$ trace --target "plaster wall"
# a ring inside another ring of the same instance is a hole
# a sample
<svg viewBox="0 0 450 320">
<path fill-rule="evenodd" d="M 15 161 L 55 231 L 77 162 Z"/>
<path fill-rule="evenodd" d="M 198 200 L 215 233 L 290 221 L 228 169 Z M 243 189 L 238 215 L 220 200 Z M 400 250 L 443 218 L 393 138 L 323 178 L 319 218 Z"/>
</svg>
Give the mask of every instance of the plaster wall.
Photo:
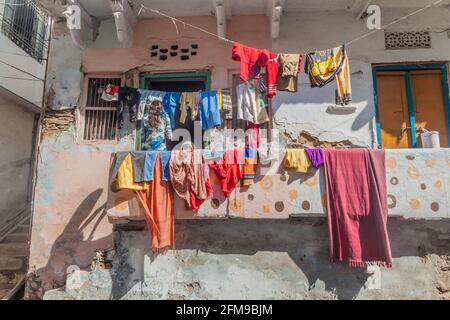
<svg viewBox="0 0 450 320">
<path fill-rule="evenodd" d="M 86 268 L 91 262 L 95 250 L 111 248 L 112 226 L 106 216 L 109 170 L 111 153 L 134 149 L 134 125 L 130 124 L 127 110 L 125 110 L 125 127 L 119 133 L 120 141 L 107 143 L 85 142 L 77 140 L 78 118 L 83 77 L 86 73 L 121 74 L 129 69 L 144 65 L 142 70 L 162 71 L 207 69 L 212 71 L 213 87 L 228 86 L 228 68 L 237 68 L 237 64 L 231 60 L 229 45 L 180 27 L 178 37 L 171 22 L 159 20 L 140 21 L 135 30 L 135 46 L 130 49 L 116 49 L 121 45 L 117 42 L 115 28 L 113 20 L 103 21 L 95 46 L 82 52 L 73 44 L 67 29 L 63 23 L 55 23 L 49 62 L 46 98 L 46 107 L 51 110 L 44 119 L 43 138 L 40 149 L 33 219 L 29 276 L 26 296 L 30 299 L 42 297 L 44 291 L 62 286 L 71 266 Z M 168 43 L 188 41 L 199 44 L 199 55 L 184 63 L 169 60 L 166 64 L 150 61 L 150 45 L 159 38 Z M 267 17 L 255 16 L 249 20 L 238 17 L 229 27 L 232 34 L 243 41 L 258 47 L 268 47 L 270 43 Z M 191 23 L 204 26 L 214 31 L 216 27 L 215 20 L 209 17 L 188 18 Z M 75 109 L 75 117 L 66 117 L 69 109 Z"/>
<path fill-rule="evenodd" d="M 46 292 L 45 299 L 223 299 L 418 299 L 449 299 L 450 279 L 448 273 L 449 221 L 421 221 L 389 219 L 388 224 L 394 260 L 392 269 L 378 269 L 350 268 L 344 264 L 331 264 L 328 257 L 328 234 L 326 220 L 322 218 L 305 218 L 292 220 L 228 220 L 178 221 L 175 225 L 177 250 L 155 257 L 148 251 L 148 234 L 144 231 L 119 231 L 115 233 L 116 251 L 110 252 L 113 268 L 108 270 L 100 269 L 91 272 L 83 271 L 76 272 L 69 277 L 64 289 Z"/>
<path fill-rule="evenodd" d="M 35 114 L 14 102 L 4 97 L 0 94 L 0 178 L 2 185 L 0 192 L 0 226 L 17 215 L 19 211 L 24 209 L 29 202 L 29 181 L 33 139 L 33 131 L 35 118 Z"/>
<path fill-rule="evenodd" d="M 41 108 L 42 102 L 42 95 L 44 86 L 44 82 L 32 77 L 5 64 L 6 63 L 25 71 L 39 78 L 44 79 L 45 75 L 45 61 L 39 62 L 27 55 L 27 53 L 18 46 L 1 32 L 0 33 L 0 60 L 5 63 L 0 63 L 0 75 L 10 77 L 8 78 L 0 77 L 0 86 L 2 86 L 35 105 Z M 4 9 L 4 5 L 0 5 L 0 17 L 2 14 Z M 13 78 L 22 78 L 22 79 L 11 79 Z M 30 80 L 23 80 L 24 78 Z"/>
<path fill-rule="evenodd" d="M 303 130 L 323 142 L 336 142 L 348 140 L 355 146 L 374 147 L 378 145 L 375 126 L 375 115 L 372 74 L 372 64 L 385 63 L 400 63 L 450 61 L 450 40 L 445 32 L 439 32 L 448 28 L 448 17 L 450 13 L 448 9 L 432 8 L 390 27 L 387 31 L 416 31 L 429 30 L 432 38 L 432 49 L 398 50 L 385 50 L 384 33 L 380 31 L 366 38 L 348 45 L 348 52 L 352 77 L 353 101 L 352 105 L 358 107 L 357 113 L 339 115 L 327 112 L 328 107 L 335 104 L 334 96 L 335 84 L 333 83 L 320 89 L 311 89 L 306 74 L 302 71 L 297 94 L 279 92 L 273 101 L 275 126 L 288 135 L 286 143 L 296 142 Z M 318 50 L 341 45 L 369 32 L 364 20 L 356 20 L 349 11 L 335 12 L 322 12 L 310 13 L 300 12 L 283 14 L 279 38 L 273 41 L 273 50 L 279 52 L 292 52 Z M 387 24 L 410 13 L 413 9 L 390 9 L 382 11 L 382 24 Z"/>
<path fill-rule="evenodd" d="M 241 298 L 250 297 L 248 293 L 261 291 L 261 297 L 315 297 L 314 292 L 307 293 L 311 285 L 322 288 L 316 297 L 334 297 L 332 287 L 336 272 L 326 261 L 325 227 L 320 223 L 322 230 L 309 226 L 307 231 L 290 225 L 290 220 L 281 223 L 271 222 L 261 230 L 260 221 L 223 223 L 219 220 L 215 222 L 192 221 L 177 225 L 179 251 L 147 261 L 144 268 L 144 257 L 148 242 L 146 233 L 123 235 L 123 239 L 115 242 L 124 250 L 117 253 L 117 259 L 121 259 L 118 274 L 123 273 L 122 266 L 140 270 L 141 277 L 148 269 L 148 283 L 155 283 L 155 288 L 146 293 L 139 290 L 129 296 L 156 298 L 168 292 L 185 297 L 226 297 L 234 291 L 239 292 Z M 106 216 L 108 185 L 108 174 L 111 153 L 132 149 L 134 128 L 130 125 L 125 114 L 126 127 L 120 134 L 121 140 L 116 143 L 83 143 L 76 140 L 76 120 L 44 137 L 41 145 L 33 223 L 29 278 L 27 286 L 27 298 L 41 298 L 45 291 L 62 286 L 72 266 L 88 268 L 95 250 L 112 248 L 112 227 Z M 119 48 L 112 19 L 103 21 L 98 38 L 94 46 L 82 52 L 73 45 L 67 31 L 61 24 L 55 28 L 49 68 L 47 106 L 56 111 L 80 107 L 81 81 L 86 73 L 119 74 L 136 67 L 142 72 L 156 72 L 212 70 L 212 88 L 230 86 L 229 73 L 238 69 L 238 63 L 231 61 L 230 45 L 178 25 L 178 35 L 172 22 L 159 19 L 139 21 L 135 31 L 134 46 L 129 49 Z M 433 33 L 433 49 L 390 52 L 385 52 L 382 36 L 378 35 L 350 48 L 350 62 L 352 67 L 355 102 L 359 107 L 358 113 L 350 115 L 331 115 L 326 113 L 326 107 L 334 101 L 334 86 L 315 91 L 309 90 L 302 77 L 298 94 L 280 94 L 274 101 L 275 125 L 295 138 L 304 130 L 322 141 L 335 141 L 350 140 L 351 144 L 361 146 L 376 146 L 372 97 L 371 63 L 406 61 L 418 61 L 449 60 L 449 41 L 444 34 Z M 228 37 L 252 46 L 286 52 L 336 46 L 351 37 L 367 31 L 363 25 L 347 14 L 288 14 L 283 17 L 280 38 L 271 44 L 268 19 L 263 16 L 234 17 L 228 24 Z M 391 241 L 402 248 L 399 258 L 413 256 L 398 264 L 399 268 L 388 276 L 393 284 L 407 281 L 408 269 L 412 268 L 418 272 L 418 280 L 408 284 L 405 290 L 413 290 L 409 297 L 438 297 L 434 287 L 427 282 L 438 269 L 432 264 L 423 264 L 417 252 L 406 247 L 414 230 L 422 230 L 421 236 L 424 242 L 428 241 L 428 227 L 422 226 L 394 237 Z M 196 42 L 199 46 L 199 54 L 186 62 L 171 58 L 164 62 L 150 59 L 151 44 L 170 45 L 174 42 L 181 44 Z M 436 28 L 445 24 L 444 13 L 435 12 L 416 21 L 413 27 L 422 28 L 429 24 Z M 171 287 L 169 283 L 154 281 L 160 270 L 180 272 L 180 286 Z M 264 291 L 252 280 L 256 269 L 263 269 L 266 274 L 256 278 L 261 283 L 267 279 L 284 288 L 271 293 Z M 213 31 L 217 30 L 214 17 L 190 17 L 186 21 Z M 197 287 L 187 279 L 199 279 L 209 272 L 206 289 L 185 294 L 181 287 Z M 231 282 L 230 287 L 224 285 L 229 278 L 214 283 L 214 278 L 225 270 L 230 277 L 237 275 L 247 284 L 241 286 L 239 281 Z M 364 283 L 352 270 L 352 281 L 359 283 L 340 297 L 365 296 L 356 294 Z M 311 243 L 312 248 L 298 249 L 294 263 L 285 256 L 286 248 L 296 248 L 304 241 Z M 321 271 L 320 281 L 306 279 L 302 274 L 315 267 L 316 261 Z M 202 245 L 206 250 L 219 253 L 192 259 L 194 268 L 186 262 Z M 264 217 L 265 209 L 245 206 L 245 214 Z M 404 297 L 392 284 L 385 291 L 384 297 Z M 308 267 L 297 267 L 309 252 L 314 252 Z M 125 279 L 117 289 L 121 292 L 137 283 Z M 289 284 L 289 278 L 299 282 L 296 289 Z M 279 260 L 287 269 L 279 269 L 275 261 Z M 442 248 L 440 243 L 431 245 L 431 253 L 437 247 Z M 287 239 L 293 234 L 306 238 Z M 228 202 L 219 200 L 220 206 L 229 206 Z M 314 206 L 321 210 L 321 202 L 315 201 Z M 222 230 L 223 234 L 216 238 L 216 230 Z M 325 30 L 322 21 L 331 22 Z M 233 265 L 237 261 L 244 261 L 240 267 Z M 228 215 L 226 210 L 214 217 Z M 447 206 L 443 204 L 442 208 L 448 216 Z M 230 207 L 238 208 L 236 200 Z M 226 287 L 224 296 L 218 292 Z M 277 213 L 271 206 L 269 213 Z M 320 243 L 320 249 L 315 248 L 316 243 Z M 242 254 L 240 247 L 248 251 Z"/>
</svg>

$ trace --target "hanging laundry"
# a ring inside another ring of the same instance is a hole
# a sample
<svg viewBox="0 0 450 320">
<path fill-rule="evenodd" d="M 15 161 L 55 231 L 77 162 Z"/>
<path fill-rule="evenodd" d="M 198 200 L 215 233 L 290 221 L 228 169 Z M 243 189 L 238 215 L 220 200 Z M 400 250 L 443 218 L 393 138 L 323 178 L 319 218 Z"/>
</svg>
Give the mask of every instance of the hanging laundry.
<svg viewBox="0 0 450 320">
<path fill-rule="evenodd" d="M 278 81 L 279 65 L 278 61 L 279 59 L 279 55 L 275 53 L 270 53 L 269 55 L 269 59 L 266 66 L 267 90 L 267 97 L 269 98 L 273 98 L 277 93 Z"/>
<path fill-rule="evenodd" d="M 263 96 L 266 96 L 267 94 L 267 89 L 266 80 L 262 77 L 258 79 L 257 83 L 259 91 Z"/>
<path fill-rule="evenodd" d="M 204 174 L 205 170 L 204 168 L 205 164 L 202 155 L 202 150 L 191 149 L 178 150 L 172 151 L 170 163 L 170 176 L 173 188 L 180 198 L 184 200 L 186 207 L 192 208 L 191 199 L 193 196 L 198 200 L 205 200 L 210 195 L 206 185 L 206 178 Z"/>
<path fill-rule="evenodd" d="M 240 84 L 236 87 L 237 99 L 237 118 L 243 120 L 249 121 L 253 123 L 258 124 L 264 123 L 269 121 L 268 114 L 266 108 L 266 102 L 263 95 L 261 93 L 257 88 L 258 82 L 254 80 Z"/>
<path fill-rule="evenodd" d="M 117 177 L 119 170 L 121 167 L 125 159 L 129 154 L 129 152 L 118 152 L 114 154 L 111 166 L 110 175 L 110 190 L 113 192 L 117 192 L 120 190 L 118 189 L 117 188 Z"/>
<path fill-rule="evenodd" d="M 138 85 L 138 83 L 136 83 L 139 77 L 139 72 L 138 68 L 134 68 L 124 73 L 123 76 L 124 82 L 124 86 L 129 87 L 137 87 Z"/>
<path fill-rule="evenodd" d="M 261 144 L 260 126 L 252 123 L 248 123 L 246 127 L 246 147 L 244 153 L 244 164 L 242 170 L 242 186 L 248 186 L 253 185 L 256 174 L 258 160 L 257 155 L 257 150 Z"/>
<path fill-rule="evenodd" d="M 125 157 L 117 173 L 116 180 L 116 188 L 119 190 L 123 189 L 136 190 L 147 190 L 149 186 L 146 182 L 134 182 L 134 173 L 132 159 L 130 152 Z"/>
<path fill-rule="evenodd" d="M 171 192 L 170 183 L 163 180 L 162 173 L 162 167 L 159 154 L 157 154 L 154 171 L 153 179 L 146 190 L 138 190 L 134 192 L 137 194 L 138 199 L 144 210 L 150 234 L 151 234 L 151 246 L 154 253 L 162 252 L 168 249 L 173 249 L 175 244 L 174 235 L 174 216 L 173 193 Z"/>
<path fill-rule="evenodd" d="M 175 127 L 175 114 L 180 102 L 181 94 L 180 92 L 167 92 L 164 97 L 163 100 L 163 108 L 165 112 L 169 115 L 172 129 L 176 128 Z"/>
<path fill-rule="evenodd" d="M 185 124 L 189 108 L 191 111 L 191 117 L 192 121 L 195 121 L 197 117 L 198 111 L 199 97 L 199 93 L 197 92 L 184 92 L 181 94 L 180 103 L 180 108 L 181 114 L 179 120 L 181 124 Z"/>
<path fill-rule="evenodd" d="M 130 122 L 135 122 L 137 117 L 137 112 L 138 106 L 140 102 L 140 95 L 139 90 L 135 88 L 125 87 L 121 87 L 119 91 L 119 101 L 123 104 L 121 110 L 120 114 L 118 116 L 118 120 L 120 124 L 121 120 L 120 121 L 121 118 L 123 122 L 123 117 L 122 113 L 123 109 L 123 106 L 127 105 L 128 107 L 130 118 Z"/>
<path fill-rule="evenodd" d="M 158 100 L 154 100 L 150 105 L 148 112 L 144 114 L 144 117 L 142 123 L 141 137 L 142 145 L 142 150 L 146 151 L 150 151 L 152 150 L 156 151 L 167 150 L 167 144 L 172 138 L 172 130 L 171 121 L 168 114 L 164 111 L 162 103 Z"/>
<path fill-rule="evenodd" d="M 214 128 L 205 132 L 204 137 L 203 135 L 204 149 L 206 149 L 216 151 L 224 151 L 226 148 L 226 139 L 225 132 L 216 128 Z"/>
<path fill-rule="evenodd" d="M 233 118 L 232 98 L 231 97 L 231 90 L 227 88 L 228 89 L 221 89 L 222 97 L 222 112 L 225 120 L 232 120 Z"/>
<path fill-rule="evenodd" d="M 169 143 L 168 148 L 171 149 L 175 148 L 179 144 L 184 141 L 193 141 L 195 137 L 196 119 L 199 119 L 198 114 L 194 117 L 193 115 L 194 109 L 190 108 L 182 108 L 180 104 L 180 107 L 176 109 L 175 113 L 175 117 L 176 123 L 171 126 L 178 130 L 178 134 L 182 133 L 182 136 L 177 135 L 178 139 L 174 139 Z M 184 111 L 186 114 L 184 123 L 181 123 L 180 120 Z M 183 132 L 180 130 L 187 130 L 187 132 Z M 190 136 L 185 136 L 188 132 Z"/>
<path fill-rule="evenodd" d="M 311 165 L 311 162 L 305 150 L 303 149 L 287 149 L 283 163 L 284 167 L 287 169 L 292 169 L 300 173 L 307 173 Z"/>
<path fill-rule="evenodd" d="M 222 89 L 219 88 L 217 91 L 218 108 L 221 113 L 223 112 L 223 104 Z"/>
<path fill-rule="evenodd" d="M 224 155 L 225 154 L 225 150 L 217 150 L 203 149 L 203 157 L 204 161 L 208 162 L 212 160 L 216 161 L 221 159 Z"/>
<path fill-rule="evenodd" d="M 111 102 L 115 101 L 119 101 L 119 94 L 120 86 L 109 84 L 108 84 L 104 90 L 101 97 L 102 99 L 103 100 Z"/>
<path fill-rule="evenodd" d="M 256 175 L 257 165 L 256 153 L 255 150 L 249 147 L 246 147 L 244 151 L 244 162 L 242 170 L 242 186 L 246 187 L 250 186 L 254 184 L 254 180 Z"/>
<path fill-rule="evenodd" d="M 194 192 L 190 192 L 190 205 L 193 212 L 196 213 L 198 212 L 200 208 L 206 200 L 206 199 L 199 199 Z M 206 164 L 204 167 L 205 184 L 205 188 L 208 195 L 208 198 L 212 197 L 213 193 L 213 189 L 211 183 L 209 173 L 209 168 Z"/>
<path fill-rule="evenodd" d="M 137 115 L 137 120 L 143 120 L 144 117 L 153 101 L 158 100 L 162 102 L 166 93 L 161 91 L 149 90 L 139 89 L 140 96 L 140 100 Z"/>
<path fill-rule="evenodd" d="M 217 91 L 207 91 L 201 93 L 199 108 L 200 108 L 199 112 L 203 130 L 207 130 L 221 125 L 222 124 L 221 120 L 221 116 L 218 108 Z"/>
<path fill-rule="evenodd" d="M 352 149 L 353 150 L 324 150 L 325 162 L 325 179 L 327 200 L 328 223 L 330 247 L 330 257 L 332 262 L 347 262 L 352 267 L 364 267 L 369 264 L 375 264 L 387 267 L 392 267 L 392 259 L 389 239 L 386 226 L 388 210 L 387 205 L 385 154 L 383 150 Z"/>
<path fill-rule="evenodd" d="M 266 50 L 262 50 L 249 47 L 239 43 L 235 42 L 232 49 L 232 59 L 236 61 L 240 61 L 240 76 L 243 81 L 248 81 L 254 79 L 258 77 L 262 68 L 266 67 L 267 63 L 270 58 L 270 52 Z"/>
<path fill-rule="evenodd" d="M 233 150 L 227 150 L 224 155 L 223 158 L 217 161 L 211 162 L 209 164 L 210 169 L 214 171 L 219 179 L 222 191 L 227 199 L 231 193 L 236 187 L 239 182 L 242 178 L 241 168 L 242 150 L 235 149 Z"/>
<path fill-rule="evenodd" d="M 264 141 L 258 149 L 258 154 L 261 164 L 269 164 L 270 162 L 279 160 L 281 156 L 282 152 L 280 149 L 280 146 L 278 141 L 274 141 L 269 143 L 265 142 L 264 144 Z"/>
<path fill-rule="evenodd" d="M 279 62 L 278 85 L 278 90 L 280 91 L 297 92 L 298 88 L 298 76 L 300 72 L 303 55 L 302 53 L 298 54 L 285 54 L 283 53 L 279 55 Z"/>
<path fill-rule="evenodd" d="M 143 182 L 145 181 L 144 176 L 145 158 L 146 156 L 145 152 L 137 151 L 133 152 L 130 152 L 131 157 L 133 166 L 133 170 L 134 182 Z"/>
<path fill-rule="evenodd" d="M 324 159 L 322 149 L 318 148 L 308 148 L 305 150 L 310 160 L 313 167 L 317 169 L 319 169 L 324 163 Z"/>
<path fill-rule="evenodd" d="M 159 153 L 160 162 L 161 160 L 162 174 L 162 180 L 167 182 L 170 181 L 170 167 L 171 151 L 148 151 L 144 153 L 145 155 L 144 170 L 143 181 L 148 182 L 153 181 L 156 160 Z"/>
<path fill-rule="evenodd" d="M 349 103 L 352 99 L 351 88 L 350 71 L 348 58 L 345 46 L 344 44 L 343 46 L 322 51 L 313 52 L 306 55 L 305 71 L 309 76 L 311 87 L 322 87 L 336 79 L 337 91 L 336 104 L 345 105 Z"/>
</svg>

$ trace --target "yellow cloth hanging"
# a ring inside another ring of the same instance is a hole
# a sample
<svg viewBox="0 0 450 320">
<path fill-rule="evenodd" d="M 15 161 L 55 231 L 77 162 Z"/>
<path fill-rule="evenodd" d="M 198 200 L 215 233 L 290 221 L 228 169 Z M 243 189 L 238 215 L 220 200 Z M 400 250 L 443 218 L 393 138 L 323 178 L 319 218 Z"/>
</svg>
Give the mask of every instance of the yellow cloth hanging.
<svg viewBox="0 0 450 320">
<path fill-rule="evenodd" d="M 337 93 L 337 104 L 344 105 L 348 104 L 352 99 L 351 77 L 349 63 L 348 56 L 343 49 L 338 50 L 334 49 L 337 53 L 336 56 L 341 57 L 343 56 L 343 60 L 341 72 L 336 75 Z"/>
<path fill-rule="evenodd" d="M 219 112 L 223 112 L 223 104 L 222 89 L 218 89 L 217 92 L 218 106 Z"/>
<path fill-rule="evenodd" d="M 336 60 L 334 56 L 330 56 L 324 61 L 319 61 L 315 62 L 312 68 L 312 72 L 313 76 L 320 76 L 328 74 L 333 72 L 337 69 L 337 65 Z"/>
<path fill-rule="evenodd" d="M 139 191 L 140 190 L 146 190 L 149 188 L 149 184 L 145 182 L 138 183 L 134 182 L 134 177 L 132 161 L 131 154 L 128 154 L 125 158 L 117 174 L 116 183 L 117 189 L 126 189 Z"/>
<path fill-rule="evenodd" d="M 181 124 L 185 124 L 188 113 L 188 110 L 190 107 L 191 111 L 191 117 L 192 121 L 195 121 L 198 111 L 198 93 L 196 92 L 184 92 L 181 94 L 180 103 L 180 107 L 179 107 L 181 112 L 180 116 L 180 120 L 179 120 Z"/>
<path fill-rule="evenodd" d="M 285 157 L 283 163 L 284 167 L 288 169 L 293 169 L 297 172 L 306 173 L 309 169 L 311 165 L 311 162 L 305 150 L 303 149 L 288 149 L 286 152 Z"/>
</svg>

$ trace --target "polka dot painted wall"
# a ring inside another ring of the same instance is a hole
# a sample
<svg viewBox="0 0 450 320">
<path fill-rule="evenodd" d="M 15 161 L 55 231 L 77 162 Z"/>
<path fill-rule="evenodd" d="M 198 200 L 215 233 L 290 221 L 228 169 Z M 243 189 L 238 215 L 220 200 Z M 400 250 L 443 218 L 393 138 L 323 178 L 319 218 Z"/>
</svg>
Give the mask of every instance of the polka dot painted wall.
<svg viewBox="0 0 450 320">
<path fill-rule="evenodd" d="M 254 184 L 249 187 L 238 187 L 227 200 L 221 192 L 219 184 L 215 174 L 211 172 L 211 179 L 214 191 L 214 196 L 205 202 L 196 215 L 186 208 L 179 198 L 175 197 L 175 214 L 178 219 L 224 218 L 229 217 L 255 219 L 285 219 L 292 215 L 326 215 L 326 197 L 324 183 L 323 170 L 313 170 L 307 173 L 297 173 L 293 171 L 286 171 L 279 163 L 270 168 L 260 166 Z M 450 217 L 450 149 L 418 149 L 416 150 L 386 150 L 386 175 L 389 214 L 409 218 L 421 218 L 430 219 Z M 142 211 L 132 192 L 122 191 L 118 193 L 110 193 L 108 200 L 108 215 L 114 219 L 133 218 L 143 219 Z"/>
</svg>

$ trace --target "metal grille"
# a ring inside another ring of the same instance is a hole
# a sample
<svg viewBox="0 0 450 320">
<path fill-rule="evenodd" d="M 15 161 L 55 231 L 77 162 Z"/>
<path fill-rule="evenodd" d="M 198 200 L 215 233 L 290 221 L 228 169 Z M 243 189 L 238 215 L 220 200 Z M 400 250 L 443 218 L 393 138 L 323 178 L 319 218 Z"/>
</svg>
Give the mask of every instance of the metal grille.
<svg viewBox="0 0 450 320">
<path fill-rule="evenodd" d="M 101 99 L 102 93 L 104 89 L 108 84 L 121 86 L 121 78 L 88 78 L 88 86 L 86 99 L 86 104 L 84 108 L 84 132 L 83 139 L 91 141 L 96 140 L 104 140 L 106 141 L 117 140 L 117 107 L 119 102 L 109 102 Z"/>
<path fill-rule="evenodd" d="M 431 48 L 431 37 L 429 31 L 409 32 L 391 32 L 385 31 L 385 43 L 386 49 L 426 49 Z"/>
<path fill-rule="evenodd" d="M 44 58 L 44 52 L 46 52 L 48 42 L 46 38 L 48 23 L 48 17 L 32 0 L 5 0 L 3 15 L 0 14 L 1 22 L 1 31 L 18 46 L 35 59 L 41 63 Z"/>
</svg>

